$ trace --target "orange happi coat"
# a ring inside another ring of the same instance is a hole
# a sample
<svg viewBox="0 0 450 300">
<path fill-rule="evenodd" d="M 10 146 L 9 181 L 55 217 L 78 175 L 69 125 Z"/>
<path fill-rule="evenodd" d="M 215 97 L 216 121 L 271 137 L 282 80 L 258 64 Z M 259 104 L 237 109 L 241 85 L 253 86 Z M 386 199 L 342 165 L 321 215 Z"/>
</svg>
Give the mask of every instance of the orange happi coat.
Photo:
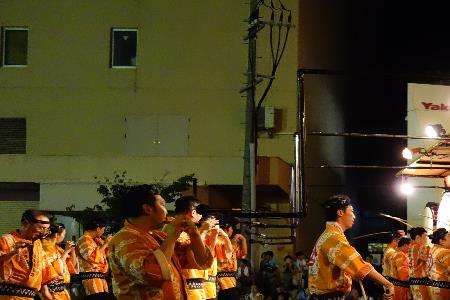
<svg viewBox="0 0 450 300">
<path fill-rule="evenodd" d="M 109 245 L 109 256 L 113 278 L 113 290 L 115 295 L 118 300 L 140 299 L 150 299 L 179 300 L 186 299 L 185 285 L 181 273 L 181 267 L 175 254 L 168 260 L 159 247 L 166 237 L 165 233 L 158 231 L 146 232 L 126 221 L 124 226 L 119 232 L 114 235 Z"/>
<path fill-rule="evenodd" d="M 396 251 L 396 247 L 394 247 L 391 243 L 385 250 L 384 254 L 383 255 L 382 267 L 383 271 L 382 270 L 382 275 L 386 277 L 392 277 L 392 257 L 395 253 Z"/>
<path fill-rule="evenodd" d="M 103 245 L 103 241 L 99 238 L 93 238 L 85 233 L 79 240 L 77 244 L 78 258 L 79 262 L 80 272 L 93 272 L 108 273 L 108 264 L 105 251 L 99 248 Z M 82 283 L 87 295 L 90 295 L 103 292 L 108 292 L 108 286 L 106 280 L 101 278 L 93 278 L 91 279 L 87 279 L 82 281 Z"/>
<path fill-rule="evenodd" d="M 217 259 L 217 273 L 224 272 L 228 272 L 232 273 L 237 271 L 237 265 L 236 250 L 234 247 L 231 256 L 227 255 L 226 246 L 226 237 L 219 235 L 215 246 L 215 251 Z M 218 277 L 217 279 L 218 285 L 220 290 L 223 290 L 236 287 L 236 278 L 231 276 L 227 277 Z"/>
<path fill-rule="evenodd" d="M 10 259 L 7 259 L 8 254 L 12 252 L 16 243 L 26 241 L 17 230 L 8 234 L 6 234 L 0 237 L 0 283 L 17 285 L 33 289 L 36 291 L 40 290 L 42 282 L 49 280 L 50 276 L 49 268 L 46 262 L 41 240 L 37 240 L 33 242 L 32 246 L 19 249 Z M 13 296 L 0 296 L 0 299 L 28 299 L 30 298 Z"/>
<path fill-rule="evenodd" d="M 189 236 L 186 232 L 182 232 L 180 236 L 177 240 L 175 250 L 177 256 L 182 266 L 182 275 L 186 282 L 187 283 L 186 288 L 188 299 L 193 300 L 207 300 L 206 293 L 204 283 L 207 278 L 207 271 L 206 269 L 210 266 L 213 259 L 211 253 L 208 248 L 208 254 L 210 258 L 206 266 L 200 266 L 196 261 L 190 248 L 191 244 L 191 240 Z M 202 288 L 190 288 L 189 283 L 190 280 L 194 280 L 202 282 L 203 286 Z"/>
<path fill-rule="evenodd" d="M 43 240 L 43 247 L 48 266 L 49 264 L 50 276 L 49 281 L 42 283 L 45 284 L 50 284 L 54 283 L 61 284 L 65 284 L 70 283 L 70 275 L 68 267 L 66 261 L 62 259 L 62 255 L 65 251 L 60 247 L 52 240 Z M 55 300 L 70 300 L 70 295 L 66 289 L 63 291 L 52 293 Z"/>
<path fill-rule="evenodd" d="M 409 274 L 410 278 L 424 278 L 428 277 L 428 273 L 427 262 L 430 249 L 427 245 L 422 245 L 412 242 L 410 248 L 409 257 L 410 263 L 409 270 Z M 426 285 L 410 285 L 410 289 L 411 295 L 413 299 L 425 300 L 429 300 L 428 290 Z"/>
<path fill-rule="evenodd" d="M 430 252 L 428 264 L 429 272 L 429 279 L 436 281 L 450 282 L 450 250 L 436 244 L 431 248 Z M 441 288 L 437 287 L 428 287 L 429 294 L 431 299 L 436 300 L 446 300 L 450 299 L 450 289 Z"/>
<path fill-rule="evenodd" d="M 326 228 L 318 239 L 311 255 L 308 281 L 311 294 L 319 295 L 336 292 L 349 293 L 351 289 L 352 279 L 361 280 L 373 269 L 372 265 L 364 261 L 358 252 L 350 245 L 345 236 L 343 230 L 339 224 L 335 222 L 327 222 Z"/>
<path fill-rule="evenodd" d="M 409 259 L 408 254 L 401 251 L 396 251 L 392 256 L 392 270 L 391 268 L 392 275 L 391 277 L 400 281 L 408 282 L 409 276 Z M 394 300 L 409 300 L 409 288 L 395 285 L 395 291 Z"/>
</svg>

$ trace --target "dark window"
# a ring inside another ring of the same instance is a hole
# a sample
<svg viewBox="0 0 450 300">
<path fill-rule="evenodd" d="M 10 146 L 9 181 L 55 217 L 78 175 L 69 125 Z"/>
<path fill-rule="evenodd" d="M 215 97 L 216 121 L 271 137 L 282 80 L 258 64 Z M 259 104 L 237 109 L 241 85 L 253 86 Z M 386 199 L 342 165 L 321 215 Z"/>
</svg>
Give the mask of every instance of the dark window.
<svg viewBox="0 0 450 300">
<path fill-rule="evenodd" d="M 137 49 L 137 29 L 127 29 L 113 28 L 111 36 L 111 67 L 136 67 Z"/>
<path fill-rule="evenodd" d="M 27 63 L 28 51 L 28 28 L 8 27 L 2 27 L 2 64 L 5 66 L 26 66 L 28 62 Z"/>
<path fill-rule="evenodd" d="M 26 154 L 26 118 L 0 118 L 0 154 Z"/>
</svg>

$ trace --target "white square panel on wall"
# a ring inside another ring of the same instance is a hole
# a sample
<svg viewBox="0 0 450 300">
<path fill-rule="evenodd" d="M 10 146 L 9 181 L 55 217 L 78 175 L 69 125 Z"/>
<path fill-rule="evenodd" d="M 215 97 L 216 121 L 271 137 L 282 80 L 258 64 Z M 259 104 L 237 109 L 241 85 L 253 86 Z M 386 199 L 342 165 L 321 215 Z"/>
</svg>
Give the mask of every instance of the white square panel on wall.
<svg viewBox="0 0 450 300">
<path fill-rule="evenodd" d="M 189 117 L 182 115 L 132 115 L 125 118 L 125 150 L 127 155 L 150 156 L 188 156 L 189 127 Z"/>
</svg>

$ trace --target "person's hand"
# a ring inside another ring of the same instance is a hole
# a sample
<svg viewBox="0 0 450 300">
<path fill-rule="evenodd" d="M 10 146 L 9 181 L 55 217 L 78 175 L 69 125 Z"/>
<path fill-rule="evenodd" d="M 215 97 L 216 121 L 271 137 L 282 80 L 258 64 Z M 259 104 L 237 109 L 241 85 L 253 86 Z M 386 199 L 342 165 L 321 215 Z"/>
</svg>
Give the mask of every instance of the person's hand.
<svg viewBox="0 0 450 300">
<path fill-rule="evenodd" d="M 110 242 L 112 238 L 112 234 L 108 234 L 104 240 L 104 243 L 107 244 Z"/>
<path fill-rule="evenodd" d="M 227 233 L 221 228 L 219 226 L 218 230 L 218 234 L 219 236 L 223 236 L 226 237 L 224 236 L 228 237 Z"/>
<path fill-rule="evenodd" d="M 218 226 L 219 222 L 220 221 L 213 217 L 204 221 L 201 226 L 201 230 L 210 230 L 217 226 Z"/>
<path fill-rule="evenodd" d="M 392 283 L 388 283 L 390 284 L 384 286 L 385 292 L 383 295 L 383 299 L 386 300 L 390 300 L 394 299 L 394 285 Z"/>
<path fill-rule="evenodd" d="M 194 234 L 194 232 L 198 230 L 196 224 L 192 221 L 188 219 L 186 219 L 184 231 L 190 235 Z"/>
<path fill-rule="evenodd" d="M 22 240 L 24 241 L 20 241 L 14 244 L 12 251 L 13 252 L 18 252 L 19 250 L 20 249 L 25 248 L 32 245 L 32 242 L 27 240 Z"/>
<path fill-rule="evenodd" d="M 74 242 L 69 240 L 69 241 L 66 242 L 65 248 L 65 252 L 70 252 L 74 247 L 75 246 Z"/>
<path fill-rule="evenodd" d="M 175 218 L 164 227 L 163 231 L 169 236 L 177 238 L 185 229 L 187 225 L 187 221 L 186 217 L 182 216 L 178 216 Z"/>
</svg>

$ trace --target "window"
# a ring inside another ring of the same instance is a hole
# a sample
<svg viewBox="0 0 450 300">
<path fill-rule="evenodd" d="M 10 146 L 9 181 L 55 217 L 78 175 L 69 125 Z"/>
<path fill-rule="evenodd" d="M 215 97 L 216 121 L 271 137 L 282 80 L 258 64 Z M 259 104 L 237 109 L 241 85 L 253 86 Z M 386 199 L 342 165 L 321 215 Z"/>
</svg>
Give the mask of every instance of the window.
<svg viewBox="0 0 450 300">
<path fill-rule="evenodd" d="M 26 118 L 0 118 L 0 154 L 26 154 Z"/>
<path fill-rule="evenodd" d="M 28 55 L 28 29 L 19 27 L 3 27 L 2 30 L 1 46 L 2 52 L 2 66 L 26 66 L 28 63 L 27 59 Z"/>
<path fill-rule="evenodd" d="M 113 28 L 111 35 L 111 67 L 116 68 L 136 68 L 137 48 L 137 29 Z"/>
</svg>

